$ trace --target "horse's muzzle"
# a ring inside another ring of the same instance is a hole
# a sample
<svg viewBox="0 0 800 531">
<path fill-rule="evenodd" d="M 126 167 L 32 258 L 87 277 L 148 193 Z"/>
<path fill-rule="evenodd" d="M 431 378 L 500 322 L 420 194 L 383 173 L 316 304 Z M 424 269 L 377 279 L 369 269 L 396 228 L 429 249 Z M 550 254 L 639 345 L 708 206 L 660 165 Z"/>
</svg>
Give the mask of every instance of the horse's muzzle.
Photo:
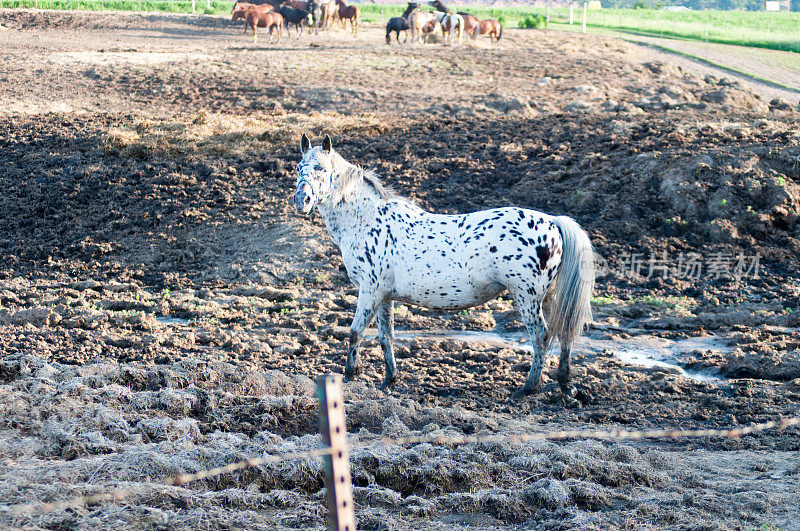
<svg viewBox="0 0 800 531">
<path fill-rule="evenodd" d="M 296 209 L 298 211 L 305 214 L 309 213 L 313 207 L 313 203 L 311 195 L 306 193 L 305 186 L 300 186 L 297 190 L 293 197 L 293 202 Z"/>
</svg>

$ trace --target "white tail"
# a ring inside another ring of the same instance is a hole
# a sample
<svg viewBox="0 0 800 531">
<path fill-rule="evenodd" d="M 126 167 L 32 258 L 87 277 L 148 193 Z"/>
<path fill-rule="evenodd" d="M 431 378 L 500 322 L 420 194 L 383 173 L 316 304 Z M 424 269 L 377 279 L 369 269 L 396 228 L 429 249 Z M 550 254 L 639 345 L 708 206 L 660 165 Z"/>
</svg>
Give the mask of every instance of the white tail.
<svg viewBox="0 0 800 531">
<path fill-rule="evenodd" d="M 562 260 L 552 293 L 548 324 L 551 337 L 558 337 L 562 345 L 570 346 L 580 335 L 585 325 L 592 321 L 591 298 L 595 280 L 593 247 L 587 234 L 572 218 L 560 216 L 553 219 L 561 234 L 562 240 Z"/>
</svg>

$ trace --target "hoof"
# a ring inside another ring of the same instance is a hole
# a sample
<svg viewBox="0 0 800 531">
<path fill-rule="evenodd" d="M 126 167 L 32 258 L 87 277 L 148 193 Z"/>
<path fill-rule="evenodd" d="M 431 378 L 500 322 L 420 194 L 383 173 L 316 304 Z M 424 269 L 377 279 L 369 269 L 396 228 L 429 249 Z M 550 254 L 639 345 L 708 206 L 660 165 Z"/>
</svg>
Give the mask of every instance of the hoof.
<svg viewBox="0 0 800 531">
<path fill-rule="evenodd" d="M 514 392 L 511 396 L 512 400 L 520 400 L 526 398 L 526 397 L 537 393 L 539 389 L 532 387 L 528 387 L 526 386 L 521 389 Z"/>
<path fill-rule="evenodd" d="M 579 407 L 581 404 L 578 400 L 572 397 L 563 394 L 562 399 L 565 407 L 571 409 Z"/>
<path fill-rule="evenodd" d="M 540 391 L 544 393 L 549 393 L 555 391 L 557 387 L 557 384 L 553 382 L 545 384 L 541 386 Z"/>
<path fill-rule="evenodd" d="M 563 396 L 567 397 L 574 398 L 576 397 L 578 393 L 577 389 L 573 386 L 565 386 L 561 385 L 560 388 L 563 395 Z"/>
<path fill-rule="evenodd" d="M 386 377 L 383 381 L 379 386 L 378 389 L 382 391 L 388 391 L 394 384 L 398 378 L 397 374 L 395 374 L 390 377 Z"/>
<path fill-rule="evenodd" d="M 361 368 L 358 366 L 352 367 L 346 366 L 344 375 L 345 377 L 345 381 L 352 381 L 357 375 L 361 373 Z"/>
<path fill-rule="evenodd" d="M 585 404 L 590 404 L 594 403 L 595 399 L 593 395 L 589 393 L 586 389 L 580 389 L 576 391 L 574 397 L 582 403 Z"/>
</svg>

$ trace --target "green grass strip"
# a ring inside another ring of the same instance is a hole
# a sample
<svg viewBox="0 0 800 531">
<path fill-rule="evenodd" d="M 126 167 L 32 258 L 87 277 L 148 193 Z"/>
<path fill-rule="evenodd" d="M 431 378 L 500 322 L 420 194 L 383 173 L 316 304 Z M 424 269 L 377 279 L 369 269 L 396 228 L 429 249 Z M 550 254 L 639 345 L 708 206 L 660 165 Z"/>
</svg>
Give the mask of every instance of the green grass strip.
<svg viewBox="0 0 800 531">
<path fill-rule="evenodd" d="M 800 12 L 707 11 L 671 12 L 654 9 L 603 9 L 588 11 L 587 26 L 639 34 L 762 48 L 800 53 Z M 141 11 L 192 12 L 191 1 L 185 0 L 0 0 L 0 7 L 9 8 Z M 529 16 L 546 16 L 547 8 L 464 6 L 452 4 L 450 9 L 468 11 L 481 18 L 496 18 L 507 27 L 518 27 L 520 21 Z M 359 5 L 363 21 L 382 23 L 392 17 L 401 15 L 406 4 L 386 4 L 364 3 Z M 581 27 L 582 10 L 577 6 L 573 12 L 574 25 L 569 26 L 569 8 L 554 8 L 550 10 L 550 22 L 562 29 L 577 29 Z M 214 14 L 229 14 L 232 2 L 213 1 L 208 8 L 203 0 L 196 3 L 197 13 Z"/>
</svg>

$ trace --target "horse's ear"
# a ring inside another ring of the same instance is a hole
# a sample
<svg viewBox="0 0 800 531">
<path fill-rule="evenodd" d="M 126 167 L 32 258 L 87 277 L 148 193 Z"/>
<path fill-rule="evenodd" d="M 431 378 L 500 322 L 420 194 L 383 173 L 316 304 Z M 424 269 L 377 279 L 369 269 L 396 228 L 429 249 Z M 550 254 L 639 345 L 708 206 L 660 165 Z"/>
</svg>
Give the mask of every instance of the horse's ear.
<svg viewBox="0 0 800 531">
<path fill-rule="evenodd" d="M 322 150 L 329 154 L 332 148 L 332 141 L 330 136 L 326 134 L 325 138 L 323 140 L 322 145 Z"/>
<path fill-rule="evenodd" d="M 301 149 L 301 154 L 304 154 L 311 146 L 310 141 L 308 137 L 304 132 L 301 137 L 301 141 L 300 145 Z"/>
</svg>

